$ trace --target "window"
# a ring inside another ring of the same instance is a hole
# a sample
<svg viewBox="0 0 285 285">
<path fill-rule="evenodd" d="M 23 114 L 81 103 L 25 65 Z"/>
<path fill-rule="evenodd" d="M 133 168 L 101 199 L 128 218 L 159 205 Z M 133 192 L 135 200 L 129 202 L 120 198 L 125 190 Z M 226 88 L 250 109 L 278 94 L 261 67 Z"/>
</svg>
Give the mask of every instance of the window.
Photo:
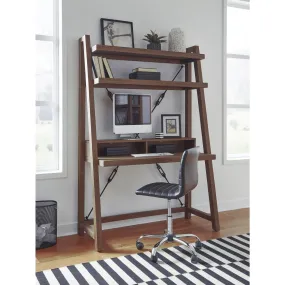
<svg viewBox="0 0 285 285">
<path fill-rule="evenodd" d="M 249 114 L 250 110 L 249 69 L 250 61 L 249 38 L 250 19 L 249 0 L 226 0 L 225 15 L 225 67 L 224 78 L 225 86 L 224 91 L 225 97 L 224 140 L 224 149 L 226 161 L 233 160 L 238 160 L 249 159 L 249 147 L 250 129 Z"/>
<path fill-rule="evenodd" d="M 36 52 L 36 141 L 35 145 L 36 157 L 36 174 L 57 173 L 62 172 L 62 149 L 61 144 L 62 138 L 61 121 L 62 117 L 59 87 L 59 60 L 58 19 L 58 0 L 36 0 L 36 32 L 35 36 Z"/>
</svg>

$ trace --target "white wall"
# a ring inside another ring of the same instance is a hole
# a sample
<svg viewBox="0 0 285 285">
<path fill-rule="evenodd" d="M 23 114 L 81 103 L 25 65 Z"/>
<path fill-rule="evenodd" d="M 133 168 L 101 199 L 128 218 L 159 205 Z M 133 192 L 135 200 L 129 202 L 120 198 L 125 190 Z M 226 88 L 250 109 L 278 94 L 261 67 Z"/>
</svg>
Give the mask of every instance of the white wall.
<svg viewBox="0 0 285 285">
<path fill-rule="evenodd" d="M 201 52 L 206 54 L 206 59 L 202 63 L 204 82 L 208 82 L 209 88 L 205 90 L 212 150 L 217 156 L 214 166 L 219 211 L 247 207 L 249 203 L 249 168 L 248 164 L 228 165 L 222 165 L 222 24 L 223 15 L 222 0 L 180 0 L 175 2 L 170 0 L 146 0 L 142 1 L 124 0 L 111 0 L 107 1 L 89 0 L 82 1 L 76 0 L 63 0 L 63 40 L 66 47 L 65 62 L 67 66 L 67 118 L 68 167 L 66 178 L 49 180 L 41 180 L 37 181 L 36 199 L 54 199 L 58 201 L 58 213 L 59 235 L 76 233 L 77 209 L 77 139 L 78 65 L 78 39 L 85 34 L 91 34 L 91 44 L 100 43 L 100 17 L 107 18 L 132 21 L 134 26 L 135 47 L 145 47 L 146 43 L 140 39 L 152 28 L 162 35 L 167 35 L 173 26 L 183 28 L 187 46 L 199 45 Z M 117 175 L 102 197 L 102 216 L 161 208 L 166 206 L 165 200 L 135 196 L 135 190 L 148 182 L 163 181 L 153 165 L 120 167 Z M 115 137 L 112 132 L 112 105 L 104 90 L 95 89 L 97 128 L 99 139 Z M 184 100 L 182 91 L 169 91 L 164 100 L 153 115 L 154 131 L 160 131 L 160 113 L 181 113 L 183 118 L 184 110 L 183 106 Z M 131 69 L 140 66 L 158 67 L 162 74 L 162 79 L 171 80 L 179 66 L 173 65 L 110 61 L 115 77 L 127 77 Z M 193 205 L 203 210 L 209 210 L 204 163 L 200 162 L 200 178 L 199 185 L 193 193 Z M 193 111 L 193 137 L 197 137 L 197 145 L 201 144 L 201 137 L 196 92 L 194 93 Z M 177 182 L 177 176 L 178 164 L 164 164 L 163 167 L 170 181 Z M 149 221 L 166 218 L 162 216 L 143 219 L 139 221 L 131 221 L 110 224 L 106 227 L 111 227 L 138 222 Z M 100 169 L 100 184 L 102 188 L 113 168 Z M 86 215 L 92 205 L 92 194 L 89 182 L 86 200 Z M 158 97 L 160 91 L 152 91 L 152 102 Z M 183 80 L 185 76 L 181 75 L 177 80 Z"/>
</svg>

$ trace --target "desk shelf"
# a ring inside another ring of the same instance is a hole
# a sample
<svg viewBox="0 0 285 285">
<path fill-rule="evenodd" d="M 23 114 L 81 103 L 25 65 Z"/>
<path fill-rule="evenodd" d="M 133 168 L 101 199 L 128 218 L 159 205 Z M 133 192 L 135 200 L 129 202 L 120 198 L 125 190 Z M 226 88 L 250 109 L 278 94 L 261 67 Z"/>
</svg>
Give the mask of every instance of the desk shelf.
<svg viewBox="0 0 285 285">
<path fill-rule="evenodd" d="M 161 157 L 144 157 L 145 161 L 143 158 L 136 158 L 129 155 L 127 156 L 125 155 L 113 157 L 106 156 L 106 151 L 104 150 L 108 147 L 126 147 L 129 154 L 137 154 L 152 153 L 156 152 L 154 148 L 155 146 L 166 145 L 171 145 L 174 150 L 174 153 L 180 154 L 180 158 L 183 151 L 190 148 L 195 147 L 196 141 L 194 138 L 174 138 L 158 139 L 151 138 L 147 139 L 130 140 L 122 139 L 97 140 L 97 157 L 105 161 L 99 161 L 99 166 L 127 165 L 146 164 L 155 163 L 156 160 L 159 159 L 166 162 L 169 160 L 169 162 L 173 162 L 173 156 L 169 156 Z M 91 162 L 89 139 L 85 143 L 85 159 L 87 162 Z M 111 161 L 118 164 L 112 164 Z M 176 157 L 175 161 L 179 161 Z"/>
<path fill-rule="evenodd" d="M 98 152 L 98 165 L 102 167 L 118 166 L 137 165 L 147 164 L 162 163 L 167 163 L 180 162 L 183 151 L 190 148 L 195 146 L 196 142 L 195 138 L 177 138 L 155 139 L 152 138 L 148 139 L 131 140 L 119 139 L 97 140 Z M 114 156 L 105 156 L 104 148 L 114 146 L 125 146 L 129 147 L 131 153 L 152 153 L 152 146 L 160 144 L 171 144 L 175 146 L 176 152 L 172 155 L 161 156 L 139 157 L 134 157 L 130 155 Z M 199 161 L 211 160 L 215 160 L 217 155 L 201 153 L 199 157 Z M 90 163 L 92 162 L 90 154 L 90 149 L 89 142 L 87 139 L 85 146 L 86 150 L 85 161 Z"/>
<path fill-rule="evenodd" d="M 100 56 L 105 57 L 109 59 L 120 60 L 134 61 L 151 62 L 167 63 L 176 64 L 183 64 L 195 61 L 204 59 L 206 55 L 198 53 L 173 52 L 169 51 L 155 50 L 136 48 L 131 48 L 110 46 L 98 45 L 94 45 L 92 48 L 92 56 Z"/>
<path fill-rule="evenodd" d="M 208 83 L 184 82 L 163 81 L 153 80 L 145 80 L 129 79 L 125 79 L 119 78 L 121 79 L 107 78 L 95 78 L 94 81 L 94 88 L 105 88 L 128 89 L 133 89 L 156 90 L 185 90 L 189 89 L 191 90 L 201 88 L 208 88 Z"/>
</svg>

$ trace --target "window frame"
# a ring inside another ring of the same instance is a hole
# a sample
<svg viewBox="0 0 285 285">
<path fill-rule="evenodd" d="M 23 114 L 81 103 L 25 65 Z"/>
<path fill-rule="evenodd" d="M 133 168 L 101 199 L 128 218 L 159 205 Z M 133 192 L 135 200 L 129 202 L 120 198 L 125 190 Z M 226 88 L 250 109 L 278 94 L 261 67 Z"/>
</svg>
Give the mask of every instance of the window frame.
<svg viewBox="0 0 285 285">
<path fill-rule="evenodd" d="M 223 96 L 222 100 L 223 108 L 223 141 L 222 145 L 223 151 L 223 164 L 249 164 L 250 158 L 250 154 L 243 155 L 239 154 L 236 158 L 228 158 L 227 149 L 227 139 L 228 141 L 227 132 L 227 112 L 228 108 L 244 108 L 242 109 L 248 108 L 250 111 L 250 104 L 227 104 L 227 62 L 228 58 L 245 59 L 250 60 L 250 55 L 240 54 L 233 54 L 227 53 L 227 8 L 230 7 L 242 9 L 250 9 L 250 0 L 236 0 L 238 1 L 232 0 L 223 0 L 223 44 L 222 53 L 223 63 L 222 70 L 223 83 L 222 90 Z M 240 2 L 243 1 L 244 3 Z"/>
<path fill-rule="evenodd" d="M 62 29 L 62 0 L 53 0 L 53 35 L 51 36 L 35 34 L 35 41 L 47 41 L 53 43 L 53 67 L 54 65 L 53 74 L 53 102 L 55 102 L 57 110 L 55 118 L 57 122 L 55 125 L 55 130 L 58 135 L 56 146 L 56 150 L 58 153 L 58 170 L 38 171 L 36 167 L 36 179 L 39 180 L 62 178 L 67 177 L 67 135 L 66 124 L 67 112 L 66 108 L 67 104 L 66 92 L 66 55 L 66 49 L 63 38 Z M 48 102 L 36 100 L 36 106 L 48 104 Z"/>
</svg>

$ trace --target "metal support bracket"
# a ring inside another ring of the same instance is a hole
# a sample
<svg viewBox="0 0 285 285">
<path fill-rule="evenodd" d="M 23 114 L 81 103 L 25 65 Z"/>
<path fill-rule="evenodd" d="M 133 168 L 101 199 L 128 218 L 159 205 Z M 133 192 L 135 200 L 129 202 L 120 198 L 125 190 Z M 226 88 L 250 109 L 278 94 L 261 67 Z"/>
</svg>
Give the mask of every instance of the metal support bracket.
<svg viewBox="0 0 285 285">
<path fill-rule="evenodd" d="M 118 171 L 119 166 L 118 166 L 114 169 L 113 170 L 107 180 L 107 182 L 105 186 L 101 192 L 100 194 L 100 198 L 102 196 L 108 185 L 109 185 L 116 175 Z M 88 220 L 90 215 L 91 215 L 91 214 L 93 210 L 93 206 L 89 213 L 85 218 L 85 220 Z"/>
<path fill-rule="evenodd" d="M 164 99 L 166 92 L 169 90 L 165 90 L 158 98 L 155 103 L 153 108 L 152 111 L 152 113 L 161 102 Z M 184 65 L 181 65 L 180 69 L 178 71 L 172 80 L 173 81 L 175 80 L 178 75 L 184 67 Z"/>
</svg>

